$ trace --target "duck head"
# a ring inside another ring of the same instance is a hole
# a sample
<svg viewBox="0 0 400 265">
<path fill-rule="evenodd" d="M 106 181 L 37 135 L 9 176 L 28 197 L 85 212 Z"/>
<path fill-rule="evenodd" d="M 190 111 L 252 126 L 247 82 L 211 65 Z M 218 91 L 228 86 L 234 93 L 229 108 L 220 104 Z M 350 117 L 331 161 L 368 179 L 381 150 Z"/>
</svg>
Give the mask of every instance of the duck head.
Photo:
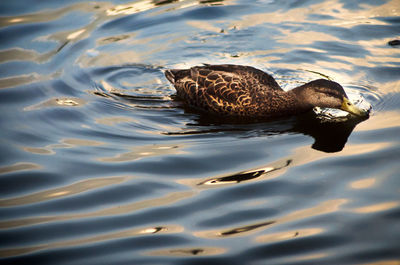
<svg viewBox="0 0 400 265">
<path fill-rule="evenodd" d="M 328 80 L 322 79 L 318 79 L 305 84 L 301 86 L 294 89 L 293 90 L 297 98 L 303 106 L 308 107 L 314 107 L 329 108 L 340 109 L 357 116 L 362 117 L 368 117 L 369 111 L 364 110 L 359 108 L 350 102 L 346 93 L 341 85 L 335 82 Z"/>
</svg>

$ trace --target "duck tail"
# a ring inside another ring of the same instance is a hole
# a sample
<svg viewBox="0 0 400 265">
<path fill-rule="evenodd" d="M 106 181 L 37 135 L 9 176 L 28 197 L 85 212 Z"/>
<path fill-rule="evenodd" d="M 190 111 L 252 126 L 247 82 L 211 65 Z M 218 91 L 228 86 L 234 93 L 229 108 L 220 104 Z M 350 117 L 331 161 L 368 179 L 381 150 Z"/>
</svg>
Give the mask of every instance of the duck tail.
<svg viewBox="0 0 400 265">
<path fill-rule="evenodd" d="M 190 77 L 191 75 L 191 70 L 189 69 L 169 69 L 164 71 L 164 73 L 166 77 L 174 86 L 177 81 L 186 77 Z"/>
<path fill-rule="evenodd" d="M 167 79 L 173 84 L 175 84 L 175 80 L 176 82 L 175 78 L 177 70 L 171 69 L 169 69 L 164 72 L 164 73 Z"/>
</svg>

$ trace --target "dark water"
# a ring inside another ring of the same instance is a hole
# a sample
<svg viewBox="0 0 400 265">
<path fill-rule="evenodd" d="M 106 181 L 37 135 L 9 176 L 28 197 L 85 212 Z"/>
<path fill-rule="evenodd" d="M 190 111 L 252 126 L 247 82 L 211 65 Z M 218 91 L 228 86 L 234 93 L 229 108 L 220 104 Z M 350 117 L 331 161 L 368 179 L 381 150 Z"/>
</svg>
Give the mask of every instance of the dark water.
<svg viewBox="0 0 400 265">
<path fill-rule="evenodd" d="M 0 149 L 0 264 L 400 264 L 400 46 L 388 42 L 400 38 L 400 4 L 399 0 L 333 1 L 244 1 L 126 1 L 100 2 L 19 0 L 0 2 Z M 185 109 L 163 75 L 163 69 L 194 66 L 203 63 L 228 63 L 252 65 L 273 74 L 285 90 L 323 76 L 341 83 L 348 92 L 360 96 L 373 107 L 371 116 L 367 121 L 323 122 L 312 116 L 290 118 L 272 122 L 236 123 L 214 120 Z"/>
</svg>

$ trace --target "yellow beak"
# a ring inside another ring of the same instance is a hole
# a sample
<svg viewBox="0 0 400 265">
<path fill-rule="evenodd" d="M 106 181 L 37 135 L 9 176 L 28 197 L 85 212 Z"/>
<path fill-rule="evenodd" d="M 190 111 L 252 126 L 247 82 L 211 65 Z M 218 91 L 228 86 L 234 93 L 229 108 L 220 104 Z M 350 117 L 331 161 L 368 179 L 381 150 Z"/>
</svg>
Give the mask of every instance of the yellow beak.
<svg viewBox="0 0 400 265">
<path fill-rule="evenodd" d="M 365 117 L 368 116 L 368 111 L 364 110 L 361 109 L 352 104 L 348 99 L 344 97 L 343 100 L 341 107 L 341 109 L 357 116 Z"/>
</svg>

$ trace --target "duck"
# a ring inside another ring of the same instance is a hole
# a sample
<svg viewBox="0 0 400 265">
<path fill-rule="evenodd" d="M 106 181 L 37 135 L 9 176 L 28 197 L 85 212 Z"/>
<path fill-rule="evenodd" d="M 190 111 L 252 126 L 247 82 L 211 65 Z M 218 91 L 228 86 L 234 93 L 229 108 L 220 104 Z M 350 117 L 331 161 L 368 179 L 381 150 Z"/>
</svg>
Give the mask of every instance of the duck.
<svg viewBox="0 0 400 265">
<path fill-rule="evenodd" d="M 164 73 L 166 77 L 175 88 L 177 92 L 177 96 L 181 99 L 190 107 L 205 113 L 223 117 L 256 118 L 264 118 L 268 119 L 301 114 L 310 111 L 315 107 L 340 109 L 359 117 L 367 117 L 369 112 L 359 108 L 351 103 L 346 93 L 341 85 L 333 81 L 325 79 L 318 79 L 299 86 L 289 91 L 284 91 L 271 75 L 263 71 L 250 66 L 227 64 L 214 65 L 206 64 L 200 66 L 195 66 L 188 69 L 167 69 Z"/>
</svg>

